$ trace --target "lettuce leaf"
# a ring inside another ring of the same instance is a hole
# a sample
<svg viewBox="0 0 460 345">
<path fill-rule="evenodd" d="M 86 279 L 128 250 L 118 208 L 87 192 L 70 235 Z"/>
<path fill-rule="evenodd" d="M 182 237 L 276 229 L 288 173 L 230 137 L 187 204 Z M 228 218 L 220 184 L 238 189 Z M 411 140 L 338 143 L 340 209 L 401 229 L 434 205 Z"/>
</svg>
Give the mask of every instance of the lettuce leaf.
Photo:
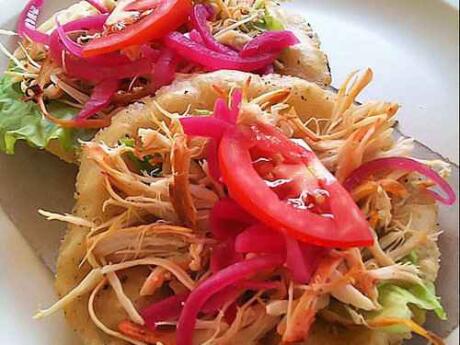
<svg viewBox="0 0 460 345">
<path fill-rule="evenodd" d="M 373 320 L 390 318 L 393 319 L 413 319 L 414 315 L 412 307 L 416 307 L 421 310 L 426 311 L 434 311 L 439 318 L 443 320 L 447 320 L 447 315 L 435 293 L 435 289 L 432 283 L 427 282 L 423 284 L 413 284 L 408 286 L 402 287 L 392 284 L 383 284 L 378 288 L 379 292 L 379 299 L 382 309 L 376 312 L 370 313 L 366 319 L 373 319 Z M 405 333 L 410 330 L 403 326 L 393 326 L 385 328 L 386 331 L 394 333 Z"/>
<path fill-rule="evenodd" d="M 142 161 L 131 152 L 129 152 L 127 156 L 134 165 L 137 170 L 142 173 L 145 173 L 153 177 L 160 177 L 162 173 L 162 164 L 155 164 L 153 166 L 150 162 L 153 156 L 146 156 Z M 125 145 L 126 147 L 135 148 L 135 139 L 127 137 L 119 140 L 120 144 Z"/>
<path fill-rule="evenodd" d="M 73 151 L 79 149 L 78 139 L 87 140 L 93 137 L 94 131 L 74 129 L 64 129 L 59 127 L 47 120 L 43 117 L 39 108 L 33 101 L 23 101 L 23 94 L 19 88 L 19 84 L 15 84 L 10 77 L 5 76 L 0 79 L 0 150 L 8 154 L 14 154 L 17 141 L 23 140 L 33 147 L 43 149 L 47 147 L 51 140 L 58 140 L 65 151 Z M 79 110 L 58 101 L 52 101 L 47 105 L 50 112 L 57 117 L 62 118 L 73 118 Z"/>
<path fill-rule="evenodd" d="M 269 6 L 268 5 L 266 0 L 258 0 L 254 3 L 253 8 L 257 10 L 262 10 L 262 8 L 265 12 L 263 16 L 258 24 L 262 29 L 269 31 L 277 31 L 284 30 L 284 26 L 282 22 L 273 14 Z"/>
</svg>

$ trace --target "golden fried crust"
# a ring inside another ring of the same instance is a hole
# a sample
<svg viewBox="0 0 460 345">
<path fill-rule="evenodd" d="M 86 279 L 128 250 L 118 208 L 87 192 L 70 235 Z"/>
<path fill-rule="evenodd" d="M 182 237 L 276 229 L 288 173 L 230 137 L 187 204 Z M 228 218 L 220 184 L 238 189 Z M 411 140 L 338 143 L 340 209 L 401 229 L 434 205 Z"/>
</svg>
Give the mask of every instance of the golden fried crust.
<svg viewBox="0 0 460 345">
<path fill-rule="evenodd" d="M 281 54 L 279 59 L 284 66 L 278 71 L 284 75 L 295 76 L 318 84 L 322 86 L 329 86 L 332 81 L 331 72 L 327 55 L 320 49 L 321 45 L 319 38 L 310 25 L 303 16 L 297 15 L 291 12 L 284 11 L 280 9 L 274 8 L 272 10 L 276 16 L 284 25 L 286 30 L 292 31 L 302 43 L 287 49 Z"/>
</svg>

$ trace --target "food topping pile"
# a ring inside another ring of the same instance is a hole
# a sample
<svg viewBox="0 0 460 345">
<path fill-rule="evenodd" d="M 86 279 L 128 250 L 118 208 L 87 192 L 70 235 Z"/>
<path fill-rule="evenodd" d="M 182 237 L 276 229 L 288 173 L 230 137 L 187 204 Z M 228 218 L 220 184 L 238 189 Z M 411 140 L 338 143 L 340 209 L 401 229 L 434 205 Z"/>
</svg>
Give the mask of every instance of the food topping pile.
<svg viewBox="0 0 460 345">
<path fill-rule="evenodd" d="M 0 127 L 0 150 L 13 154 L 16 141 L 23 139 L 33 146 L 44 148 L 56 138 L 67 151 L 78 147 L 78 139 L 90 138 L 97 129 L 109 126 L 112 118 L 121 108 L 155 92 L 181 75 L 225 69 L 237 70 L 264 74 L 271 73 L 283 66 L 277 59 L 284 49 L 298 44 L 299 40 L 293 32 L 286 30 L 272 12 L 275 3 L 270 0 L 245 1 L 215 0 L 196 2 L 189 0 L 155 0 L 83 1 L 55 14 L 41 26 L 37 27 L 45 0 L 30 0 L 20 15 L 17 30 L 20 40 L 18 49 L 12 54 L 2 45 L 2 51 L 12 60 L 9 69 L 0 81 L 1 110 Z M 6 34 L 17 35 L 3 30 Z"/>
<path fill-rule="evenodd" d="M 311 340 L 321 344 L 321 328 L 325 322 L 347 329 L 372 329 L 383 339 L 415 332 L 435 344 L 443 344 L 442 340 L 419 325 L 428 311 L 434 311 L 442 320 L 447 317 L 432 287 L 437 271 L 436 233 L 423 229 L 436 228 L 436 200 L 450 205 L 455 201 L 455 194 L 441 176 L 449 173 L 446 165 L 436 161 L 426 162 L 409 158 L 413 143 L 407 139 L 393 141 L 392 132 L 397 105 L 378 101 L 356 106 L 354 99 L 371 80 L 371 71 L 366 71 L 361 77 L 349 79 L 338 92 L 332 117 L 320 120 L 313 118 L 306 123 L 287 102 L 292 91 L 284 88 L 249 99 L 247 90 L 251 81 L 242 89 L 233 89 L 229 95 L 221 92 L 213 110 L 205 115 L 173 114 L 162 108 L 162 118 L 152 116 L 152 128 L 140 128 L 135 136 L 122 138 L 115 147 L 99 142 L 84 143 L 84 153 L 101 171 L 109 197 L 103 207 L 112 216 L 102 223 L 74 216 L 47 215 L 88 229 L 84 262 L 90 269 L 86 278 L 55 305 L 36 316 L 43 317 L 64 307 L 80 296 L 90 293 L 88 308 L 91 319 L 102 332 L 133 344 L 246 344 L 295 343 Z M 161 56 L 173 52 L 180 56 L 186 46 L 192 60 L 195 50 L 207 49 L 205 56 L 259 69 L 276 60 L 277 37 L 268 34 L 252 41 L 239 53 L 217 43 L 199 23 L 212 14 L 207 6 L 195 6 L 193 24 L 196 31 L 188 37 L 178 31 L 168 35 Z M 98 318 L 94 303 L 107 286 L 112 288 L 128 317 L 112 330 Z M 122 272 L 145 267 L 138 296 L 156 296 L 155 301 L 140 308 L 128 297 L 120 282 Z M 105 43 L 109 35 L 84 46 L 68 44 L 97 60 L 102 52 L 115 59 L 124 58 Z M 149 8 L 149 1 L 139 1 L 137 6 Z M 269 41 L 272 51 L 259 52 Z M 66 30 L 61 27 L 55 34 L 63 38 Z M 438 186 L 442 194 L 431 190 Z"/>
</svg>

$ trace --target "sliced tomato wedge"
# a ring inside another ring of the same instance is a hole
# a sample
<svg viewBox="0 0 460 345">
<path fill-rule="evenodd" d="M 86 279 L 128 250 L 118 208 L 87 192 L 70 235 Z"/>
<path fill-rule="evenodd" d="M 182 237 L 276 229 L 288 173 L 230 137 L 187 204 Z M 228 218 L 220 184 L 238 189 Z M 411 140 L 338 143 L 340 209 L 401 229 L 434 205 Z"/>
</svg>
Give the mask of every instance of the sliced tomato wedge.
<svg viewBox="0 0 460 345">
<path fill-rule="evenodd" d="M 91 41 L 83 50 L 83 57 L 90 57 L 117 51 L 130 46 L 140 45 L 147 42 L 161 39 L 167 34 L 175 30 L 187 22 L 192 9 L 192 0 L 159 0 L 153 1 L 142 0 L 138 4 L 134 3 L 126 6 L 131 10 L 135 9 L 140 12 L 140 19 L 131 24 L 122 24 L 119 26 L 126 26 L 121 30 Z"/>
<path fill-rule="evenodd" d="M 300 241 L 320 246 L 342 248 L 373 245 L 373 238 L 365 217 L 348 193 L 335 178 L 321 163 L 312 151 L 293 142 L 275 127 L 263 124 L 258 124 L 245 129 L 233 128 L 226 131 L 219 146 L 219 162 L 224 182 L 228 189 L 231 197 L 245 210 L 263 223 Z"/>
</svg>

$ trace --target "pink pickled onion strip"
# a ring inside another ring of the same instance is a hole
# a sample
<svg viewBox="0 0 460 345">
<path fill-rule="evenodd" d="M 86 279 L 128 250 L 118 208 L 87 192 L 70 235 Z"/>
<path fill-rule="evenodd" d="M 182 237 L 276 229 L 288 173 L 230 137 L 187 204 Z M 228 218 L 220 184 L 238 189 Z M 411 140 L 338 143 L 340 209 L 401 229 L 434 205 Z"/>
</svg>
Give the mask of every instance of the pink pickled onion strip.
<svg viewBox="0 0 460 345">
<path fill-rule="evenodd" d="M 210 225 L 213 236 L 219 240 L 225 240 L 234 236 L 249 226 L 255 223 L 255 219 L 245 212 L 236 202 L 229 198 L 225 198 L 218 201 L 214 206 L 210 214 Z"/>
<path fill-rule="evenodd" d="M 71 32 L 82 30 L 84 28 L 87 30 L 98 30 L 102 29 L 104 24 L 108 17 L 108 15 L 94 15 L 96 16 L 85 17 L 87 18 L 78 19 L 62 25 L 62 29 L 60 33 L 59 27 L 52 33 L 50 41 L 50 54 L 53 60 L 60 65 L 62 65 L 63 53 L 65 49 L 65 45 L 61 41 L 60 37 L 64 31 L 64 37 L 66 33 Z"/>
<path fill-rule="evenodd" d="M 112 97 L 116 92 L 120 85 L 119 81 L 115 79 L 110 79 L 103 81 L 94 87 L 94 89 L 88 102 L 84 106 L 84 107 L 77 117 L 77 120 L 84 120 L 96 114 L 106 108 L 110 103 Z"/>
<path fill-rule="evenodd" d="M 183 127 L 185 134 L 192 136 L 208 137 L 209 138 L 220 139 L 225 131 L 228 127 L 228 123 L 216 118 L 212 117 L 185 117 L 180 119 L 180 121 Z"/>
<path fill-rule="evenodd" d="M 143 59 L 116 66 L 109 66 L 105 67 L 99 66 L 97 68 L 88 61 L 83 60 L 66 56 L 64 66 L 65 66 L 65 70 L 69 76 L 71 76 L 93 82 L 99 82 L 106 79 L 110 79 L 114 78 L 119 79 L 130 78 L 138 76 L 147 75 L 151 74 L 152 68 L 152 64 L 150 61 Z"/>
<path fill-rule="evenodd" d="M 304 244 L 288 236 L 285 236 L 286 246 L 286 266 L 290 271 L 295 281 L 302 284 L 308 284 L 319 263 L 320 259 L 324 253 L 324 248 L 317 247 Z"/>
<path fill-rule="evenodd" d="M 167 48 L 162 48 L 160 52 L 153 76 L 154 82 L 156 87 L 159 88 L 170 84 L 174 80 L 175 76 L 176 69 L 178 62 L 178 58 L 174 52 Z"/>
<path fill-rule="evenodd" d="M 41 8 L 44 4 L 44 0 L 30 0 L 27 4 L 24 9 L 20 14 L 17 27 L 18 33 L 22 38 L 28 38 L 34 42 L 39 43 L 46 45 L 49 45 L 50 36 L 37 30 L 37 23 Z"/>
<path fill-rule="evenodd" d="M 200 35 L 204 45 L 205 46 L 210 49 L 217 52 L 230 55 L 237 55 L 237 52 L 220 43 L 215 39 L 210 30 L 208 25 L 207 20 L 212 15 L 208 7 L 204 5 L 198 4 L 194 6 L 191 16 L 191 21 L 194 28 Z"/>
<path fill-rule="evenodd" d="M 373 174 L 389 169 L 410 172 L 416 172 L 426 177 L 439 186 L 439 188 L 446 194 L 443 196 L 433 191 L 429 191 L 435 199 L 447 205 L 453 205 L 456 201 L 456 196 L 454 191 L 448 183 L 435 171 L 429 167 L 411 158 L 399 157 L 391 157 L 373 160 L 364 164 L 351 173 L 344 183 L 343 186 L 349 191 L 369 177 Z"/>
<path fill-rule="evenodd" d="M 186 301 L 177 326 L 177 335 L 176 339 L 177 345 L 193 345 L 193 334 L 198 313 L 209 299 L 215 294 L 229 286 L 236 284 L 247 279 L 251 276 L 259 273 L 264 270 L 273 269 L 281 265 L 284 260 L 279 256 L 264 256 L 258 257 L 234 264 L 219 272 L 205 281 L 194 290 Z"/>
<path fill-rule="evenodd" d="M 148 59 L 143 59 L 135 61 L 131 61 L 126 57 L 116 53 L 88 59 L 83 59 L 67 54 L 64 46 L 59 37 L 58 29 L 51 35 L 50 46 L 50 54 L 53 60 L 64 68 L 66 72 L 69 76 L 97 83 L 107 79 L 120 79 L 152 74 L 153 62 Z M 102 27 L 108 15 L 98 15 L 77 20 L 62 26 L 63 30 L 67 32 L 79 30 L 83 28 L 90 29 Z"/>
<path fill-rule="evenodd" d="M 228 238 L 228 239 L 216 245 L 213 249 L 211 257 L 210 264 L 211 271 L 215 274 L 221 270 L 243 259 L 242 255 L 236 252 L 234 246 L 234 238 Z"/>
<path fill-rule="evenodd" d="M 204 42 L 200 34 L 197 30 L 194 29 L 189 32 L 189 36 L 191 40 L 197 43 L 204 45 Z"/>
<path fill-rule="evenodd" d="M 230 116 L 230 110 L 229 110 L 225 100 L 220 98 L 215 102 L 214 111 L 214 117 L 217 119 L 224 121 L 229 122 Z"/>
<path fill-rule="evenodd" d="M 273 53 L 280 53 L 284 49 L 297 44 L 300 42 L 296 36 L 290 31 L 274 31 L 270 32 L 265 32 L 261 34 L 247 43 L 239 53 L 240 57 L 252 57 L 256 56 L 260 54 Z"/>
<path fill-rule="evenodd" d="M 196 117 L 182 118 L 180 121 L 184 129 L 184 131 L 187 135 L 200 136 L 211 138 L 208 147 L 207 162 L 210 176 L 217 182 L 220 182 L 221 176 L 218 158 L 218 148 L 219 142 L 223 134 L 228 127 L 232 117 L 232 113 L 228 108 L 224 99 L 218 99 L 215 104 L 214 112 L 213 116 L 207 117 Z"/>
<path fill-rule="evenodd" d="M 218 159 L 218 142 L 215 140 L 211 140 L 208 145 L 207 154 L 207 158 L 208 168 L 210 176 L 215 180 L 213 181 L 220 183 L 222 175 L 221 174 Z"/>
<path fill-rule="evenodd" d="M 144 58 L 148 59 L 153 62 L 157 62 L 161 54 L 161 51 L 153 48 L 148 45 L 142 45 L 140 49 L 141 51 L 141 56 Z"/>
<path fill-rule="evenodd" d="M 246 290 L 256 291 L 263 290 L 271 290 L 278 289 L 282 286 L 280 282 L 275 282 L 269 281 L 265 282 L 261 281 L 243 281 L 243 282 L 230 286 L 211 297 L 205 304 L 202 310 L 202 312 L 206 314 L 215 312 L 221 309 L 227 304 L 233 302 Z"/>
<path fill-rule="evenodd" d="M 164 40 L 165 45 L 173 50 L 185 59 L 203 66 L 210 71 L 227 69 L 230 70 L 236 70 L 249 72 L 261 69 L 274 62 L 278 54 L 261 54 L 256 57 L 246 58 L 242 58 L 237 55 L 230 55 L 214 51 L 189 39 L 179 32 L 174 32 L 167 35 Z"/>
<path fill-rule="evenodd" d="M 235 90 L 232 95 L 231 108 L 229 113 L 229 117 L 228 121 L 233 124 L 236 124 L 238 120 L 239 114 L 241 109 L 242 97 L 242 91 L 240 90 Z"/>
<path fill-rule="evenodd" d="M 95 15 L 93 16 L 87 17 L 75 20 L 62 25 L 62 31 L 66 34 L 72 32 L 79 31 L 102 30 L 105 23 L 109 15 Z M 129 58 L 118 53 L 112 53 L 97 57 L 86 59 L 84 60 L 96 65 L 111 66 L 123 64 L 130 62 Z M 50 54 L 53 60 L 60 65 L 62 65 L 63 52 L 66 47 L 60 39 L 61 34 L 56 29 L 51 36 L 50 47 Z M 154 49 L 142 48 L 147 52 L 151 53 Z M 71 42 L 78 46 L 79 45 L 71 40 Z M 150 59 L 150 55 L 145 57 Z"/>
<path fill-rule="evenodd" d="M 202 308 L 202 312 L 206 314 L 213 313 L 223 308 L 227 304 L 236 301 L 241 294 L 243 292 L 241 288 L 238 288 L 234 286 L 229 286 L 213 296 L 209 298 L 209 299 Z"/>
<path fill-rule="evenodd" d="M 147 307 L 140 312 L 140 314 L 144 320 L 147 327 L 152 329 L 156 328 L 156 323 L 160 322 L 165 321 L 177 320 L 180 315 L 183 308 L 183 304 L 187 299 L 190 293 L 186 292 L 178 295 L 174 295 L 170 297 L 166 298 Z"/>
<path fill-rule="evenodd" d="M 303 284 L 307 283 L 309 278 L 307 272 L 306 265 L 301 251 L 300 246 L 298 241 L 288 236 L 285 236 L 287 252 L 286 257 L 286 265 L 292 275 L 294 280 L 298 283 L 302 283 Z"/>
<path fill-rule="evenodd" d="M 63 43 L 66 49 L 72 54 L 77 57 L 82 58 L 82 55 L 83 47 L 75 42 L 69 38 L 65 31 L 63 26 L 60 24 L 58 20 L 56 20 L 57 26 L 56 30 L 62 43 Z"/>
<path fill-rule="evenodd" d="M 239 284 L 237 285 L 240 287 L 249 290 L 256 290 L 254 291 L 261 290 L 272 290 L 281 288 L 282 286 L 281 282 L 277 281 L 269 281 L 265 282 L 257 281 L 247 281 Z"/>
<path fill-rule="evenodd" d="M 110 11 L 98 0 L 85 0 L 89 3 L 100 12 L 103 13 L 107 13 Z"/>
<path fill-rule="evenodd" d="M 257 224 L 248 228 L 242 232 L 236 237 L 235 246 L 235 250 L 240 253 L 268 253 L 285 254 L 286 249 L 283 236 L 278 232 L 276 232 L 261 224 Z"/>
</svg>

